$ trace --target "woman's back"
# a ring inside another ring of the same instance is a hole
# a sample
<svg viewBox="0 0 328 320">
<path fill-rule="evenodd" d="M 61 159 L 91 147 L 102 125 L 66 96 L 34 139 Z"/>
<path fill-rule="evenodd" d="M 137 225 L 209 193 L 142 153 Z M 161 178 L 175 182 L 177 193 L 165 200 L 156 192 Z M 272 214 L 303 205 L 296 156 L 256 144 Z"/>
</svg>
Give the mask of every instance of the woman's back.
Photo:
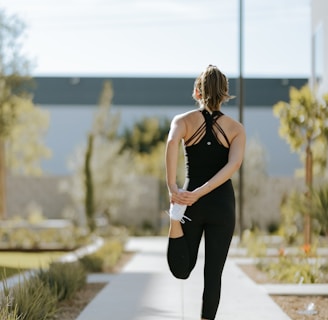
<svg viewBox="0 0 328 320">
<path fill-rule="evenodd" d="M 188 190 L 192 190 L 202 185 L 211 178 L 221 169 L 227 164 L 229 156 L 229 151 L 231 136 L 233 135 L 231 119 L 219 111 L 213 112 L 211 115 L 207 110 L 203 109 L 195 111 L 185 114 L 186 134 L 184 139 L 186 170 L 186 174 L 189 180 Z M 229 136 L 225 133 L 224 127 L 228 132 Z M 206 198 L 212 198 L 209 194 Z"/>
</svg>

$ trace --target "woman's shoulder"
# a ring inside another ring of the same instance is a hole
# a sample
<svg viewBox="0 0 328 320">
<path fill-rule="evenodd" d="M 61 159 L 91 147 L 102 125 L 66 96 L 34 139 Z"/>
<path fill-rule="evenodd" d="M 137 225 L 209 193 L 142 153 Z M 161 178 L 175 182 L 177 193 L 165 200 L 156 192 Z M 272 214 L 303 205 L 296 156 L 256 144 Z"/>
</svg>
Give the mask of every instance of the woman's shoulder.
<svg viewBox="0 0 328 320">
<path fill-rule="evenodd" d="M 223 126 L 228 130 L 235 133 L 240 132 L 244 132 L 244 128 L 243 124 L 229 116 L 225 114 L 223 114 L 223 115 L 221 118 L 222 123 L 220 124 Z"/>
<path fill-rule="evenodd" d="M 177 121 L 178 120 L 187 120 L 193 118 L 197 116 L 199 116 L 200 112 L 199 113 L 199 109 L 195 109 L 197 110 L 192 110 L 179 114 L 175 115 L 173 119 Z"/>
</svg>

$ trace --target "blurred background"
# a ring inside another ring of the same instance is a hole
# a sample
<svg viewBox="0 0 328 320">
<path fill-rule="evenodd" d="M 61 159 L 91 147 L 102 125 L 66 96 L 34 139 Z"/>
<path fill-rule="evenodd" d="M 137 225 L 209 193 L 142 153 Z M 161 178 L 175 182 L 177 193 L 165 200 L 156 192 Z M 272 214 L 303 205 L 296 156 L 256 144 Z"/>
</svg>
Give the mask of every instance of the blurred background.
<svg viewBox="0 0 328 320">
<path fill-rule="evenodd" d="M 38 207 L 46 217 L 73 217 L 78 221 L 89 210 L 100 217 L 104 216 L 133 225 L 149 225 L 157 229 L 163 224 L 162 212 L 168 206 L 164 178 L 164 145 L 170 121 L 174 115 L 197 107 L 191 97 L 194 79 L 209 64 L 217 65 L 230 79 L 230 93 L 238 97 L 222 107 L 223 112 L 238 120 L 240 116 L 240 79 L 244 82 L 243 103 L 243 120 L 248 138 L 245 164 L 245 226 L 279 227 L 281 201 L 292 187 L 301 188 L 304 184 L 304 148 L 296 153 L 279 133 L 281 119 L 273 114 L 273 107 L 280 101 L 288 101 L 291 86 L 299 89 L 307 83 L 319 85 L 319 92 L 324 92 L 327 87 L 327 66 L 323 64 L 327 43 L 324 31 L 327 27 L 326 5 L 324 1 L 296 0 L 195 1 L 103 0 L 91 1 L 87 0 L 31 1 L 11 0 L 1 2 L 1 18 L 3 31 L 7 22 L 14 31 L 9 35 L 2 31 L 2 54 L 2 72 L 4 77 L 13 74 L 31 78 L 34 82 L 27 90 L 38 115 L 25 116 L 25 122 L 35 123 L 26 132 L 22 129 L 8 132 L 6 146 L 6 205 L 4 211 L 8 216 L 27 215 L 31 207 Z M 89 188 L 84 181 L 89 177 L 93 185 L 93 208 L 85 208 Z M 146 208 L 137 200 L 146 194 L 152 199 Z M 136 192 L 132 186 L 140 181 L 147 180 Z M 134 212 L 144 212 L 134 221 Z M 130 187 L 122 187 L 124 178 Z M 35 136 L 33 144 L 26 138 Z M 261 211 L 270 202 L 265 214 Z M 180 182 L 184 178 L 182 165 Z"/>
</svg>

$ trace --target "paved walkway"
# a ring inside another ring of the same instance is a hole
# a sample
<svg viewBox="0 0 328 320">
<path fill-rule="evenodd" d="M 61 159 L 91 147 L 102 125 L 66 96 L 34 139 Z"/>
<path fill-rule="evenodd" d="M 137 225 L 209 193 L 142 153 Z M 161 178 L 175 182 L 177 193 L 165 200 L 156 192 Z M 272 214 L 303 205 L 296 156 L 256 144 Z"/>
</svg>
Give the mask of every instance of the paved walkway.
<svg viewBox="0 0 328 320">
<path fill-rule="evenodd" d="M 173 320 L 199 320 L 201 304 L 203 263 L 204 262 L 203 249 L 201 249 L 197 264 L 190 278 L 185 281 L 175 279 L 169 272 L 166 260 L 166 253 L 167 239 L 163 237 L 147 237 L 145 238 L 131 238 L 127 244 L 126 249 L 137 252 L 132 259 L 124 268 L 120 274 L 114 275 L 98 274 L 90 275 L 89 281 L 105 281 L 109 283 L 103 289 L 82 312 L 76 320 Z M 256 284 L 246 276 L 237 266 L 233 258 L 228 258 L 223 274 L 222 297 L 218 313 L 216 319 L 225 320 L 291 320 L 269 296 L 264 287 Z"/>
</svg>

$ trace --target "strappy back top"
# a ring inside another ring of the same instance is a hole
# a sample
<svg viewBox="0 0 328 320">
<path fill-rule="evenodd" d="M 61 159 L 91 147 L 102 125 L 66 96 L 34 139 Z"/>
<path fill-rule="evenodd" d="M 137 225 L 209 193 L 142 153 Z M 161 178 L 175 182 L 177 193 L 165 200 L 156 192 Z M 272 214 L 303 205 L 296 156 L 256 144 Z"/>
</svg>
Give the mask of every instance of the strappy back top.
<svg viewBox="0 0 328 320">
<path fill-rule="evenodd" d="M 200 111 L 204 117 L 204 121 L 191 137 L 184 142 L 187 176 L 189 179 L 189 185 L 190 189 L 197 187 L 207 181 L 217 173 L 228 161 L 230 143 L 224 131 L 217 121 L 224 114 L 220 111 L 216 111 L 211 114 L 206 110 L 204 109 Z M 228 147 L 222 144 L 220 137 L 224 139 Z"/>
</svg>

